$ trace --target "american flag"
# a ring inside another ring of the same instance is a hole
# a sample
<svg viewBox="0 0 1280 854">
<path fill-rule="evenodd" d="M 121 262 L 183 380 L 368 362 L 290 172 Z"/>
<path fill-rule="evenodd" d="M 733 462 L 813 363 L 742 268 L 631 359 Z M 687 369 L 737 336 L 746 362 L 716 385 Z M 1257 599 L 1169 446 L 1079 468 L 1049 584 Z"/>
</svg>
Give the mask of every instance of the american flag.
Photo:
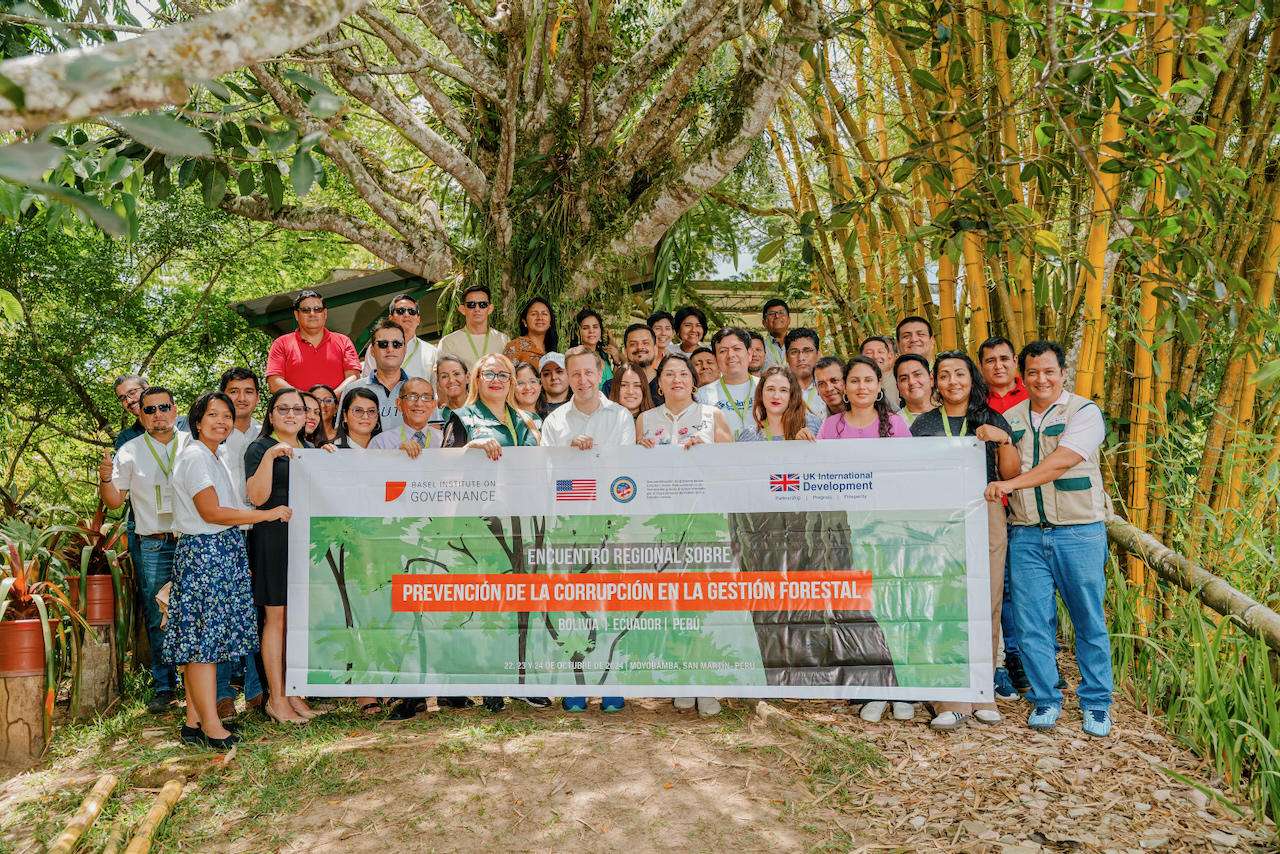
<svg viewBox="0 0 1280 854">
<path fill-rule="evenodd" d="M 592 479 L 576 480 L 556 480 L 556 501 L 596 501 L 596 481 Z"/>
<path fill-rule="evenodd" d="M 776 474 L 770 476 L 769 483 L 772 492 L 786 492 L 799 490 L 800 486 L 800 482 L 797 474 Z"/>
</svg>

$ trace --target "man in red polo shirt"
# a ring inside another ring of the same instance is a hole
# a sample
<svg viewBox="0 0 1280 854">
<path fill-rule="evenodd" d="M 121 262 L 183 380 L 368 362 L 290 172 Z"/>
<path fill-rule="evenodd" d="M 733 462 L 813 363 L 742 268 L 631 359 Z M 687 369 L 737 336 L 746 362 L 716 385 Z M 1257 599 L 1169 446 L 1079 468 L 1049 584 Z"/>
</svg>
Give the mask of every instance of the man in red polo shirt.
<svg viewBox="0 0 1280 854">
<path fill-rule="evenodd" d="M 988 339 L 981 344 L 978 351 L 980 369 L 989 391 L 988 402 L 991 408 L 1002 414 L 1018 403 L 1028 399 L 1028 394 L 1017 371 L 1015 352 L 1012 343 L 1004 337 L 995 336 Z"/>
<path fill-rule="evenodd" d="M 335 390 L 339 399 L 347 385 L 360 376 L 362 366 L 353 343 L 347 336 L 326 329 L 327 312 L 323 297 L 315 291 L 303 290 L 294 301 L 294 314 L 298 327 L 295 332 L 277 338 L 270 349 L 266 369 L 268 388 L 272 393 L 286 387 L 307 390 L 318 384 L 324 384 Z"/>
</svg>

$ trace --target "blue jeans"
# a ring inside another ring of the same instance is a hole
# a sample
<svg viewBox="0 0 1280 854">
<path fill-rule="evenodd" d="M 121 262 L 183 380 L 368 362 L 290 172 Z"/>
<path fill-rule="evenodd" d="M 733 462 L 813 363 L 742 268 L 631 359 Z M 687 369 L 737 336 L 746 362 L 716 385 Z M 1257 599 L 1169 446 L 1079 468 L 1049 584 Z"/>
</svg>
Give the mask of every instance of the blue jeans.
<svg viewBox="0 0 1280 854">
<path fill-rule="evenodd" d="M 1005 655 L 1017 655 L 1019 651 L 1018 639 L 1014 617 L 1010 575 L 1011 551 L 1007 551 L 1004 569 L 1004 587 L 1000 621 Z M 1009 532 L 1011 536 L 1013 528 L 1009 526 Z"/>
<path fill-rule="evenodd" d="M 250 654 L 237 659 L 217 663 L 217 700 L 234 699 L 236 692 L 230 685 L 230 680 L 235 673 L 243 668 L 244 678 L 244 695 L 247 699 L 251 699 L 263 693 L 255 654 Z"/>
<path fill-rule="evenodd" d="M 172 579 L 176 544 L 172 541 L 132 536 L 130 542 L 136 542 L 138 551 L 136 580 L 145 618 L 149 642 L 151 647 L 152 673 L 155 691 L 175 691 L 177 686 L 177 669 L 164 659 L 164 630 L 160 627 L 161 617 L 159 608 L 155 598 L 160 589 Z"/>
<path fill-rule="evenodd" d="M 1063 599 L 1075 628 L 1077 662 L 1082 678 L 1078 696 L 1081 710 L 1109 709 L 1113 687 L 1109 637 L 1104 608 L 1108 548 L 1105 524 L 1101 523 L 1045 528 L 1030 526 L 1013 526 L 1009 547 L 1014 613 L 1022 660 L 1031 687 L 1027 697 L 1036 706 L 1061 707 L 1063 695 L 1055 686 L 1058 677 L 1055 657 L 1056 637 L 1056 591 Z"/>
</svg>

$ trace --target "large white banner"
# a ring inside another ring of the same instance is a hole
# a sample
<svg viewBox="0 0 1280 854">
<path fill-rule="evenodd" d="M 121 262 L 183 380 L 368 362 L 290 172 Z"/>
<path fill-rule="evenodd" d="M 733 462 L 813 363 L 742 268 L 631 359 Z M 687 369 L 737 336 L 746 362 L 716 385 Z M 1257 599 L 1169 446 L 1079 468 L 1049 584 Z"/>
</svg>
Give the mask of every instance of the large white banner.
<svg viewBox="0 0 1280 854">
<path fill-rule="evenodd" d="M 316 696 L 548 695 L 810 697 L 983 701 L 993 697 L 985 459 L 980 441 L 967 437 L 707 445 L 680 447 L 511 448 L 494 462 L 477 450 L 429 450 L 413 461 L 400 451 L 302 451 L 291 464 L 288 665 L 289 693 Z"/>
</svg>

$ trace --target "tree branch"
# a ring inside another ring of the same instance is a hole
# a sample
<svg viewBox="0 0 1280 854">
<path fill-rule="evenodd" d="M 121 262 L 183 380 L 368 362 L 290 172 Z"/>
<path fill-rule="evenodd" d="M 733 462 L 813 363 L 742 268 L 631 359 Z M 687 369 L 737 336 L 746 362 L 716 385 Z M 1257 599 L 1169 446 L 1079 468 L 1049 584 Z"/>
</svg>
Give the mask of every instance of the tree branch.
<svg viewBox="0 0 1280 854">
<path fill-rule="evenodd" d="M 294 49 L 319 37 L 361 6 L 365 0 L 250 0 L 192 20 L 132 39 L 95 48 L 21 57 L 0 63 L 0 73 L 24 91 L 25 109 L 20 113 L 12 102 L 0 96 L 0 131 L 37 130 L 49 124 L 77 120 L 105 113 L 129 112 L 186 101 L 188 80 L 214 78 Z"/>
<path fill-rule="evenodd" d="M 505 95 L 502 71 L 493 59 L 468 36 L 464 33 L 455 20 L 454 13 L 442 0 L 423 0 L 411 12 L 440 39 L 463 67 L 482 82 L 489 92 L 497 95 L 490 100 L 498 100 Z"/>
</svg>

